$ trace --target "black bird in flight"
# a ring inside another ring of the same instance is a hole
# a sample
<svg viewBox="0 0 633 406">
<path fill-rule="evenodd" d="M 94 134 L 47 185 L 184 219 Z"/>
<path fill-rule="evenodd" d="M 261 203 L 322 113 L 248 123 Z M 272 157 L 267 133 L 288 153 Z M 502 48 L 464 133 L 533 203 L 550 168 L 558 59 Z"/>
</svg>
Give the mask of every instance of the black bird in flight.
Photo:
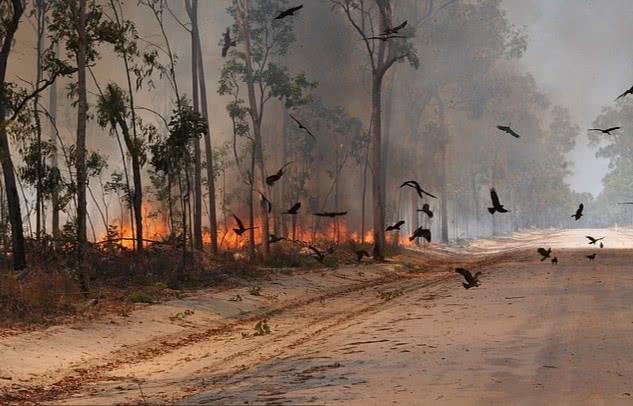
<svg viewBox="0 0 633 406">
<path fill-rule="evenodd" d="M 520 135 L 517 133 L 511 128 L 509 126 L 505 126 L 497 125 L 496 128 L 516 138 L 520 138 Z"/>
<path fill-rule="evenodd" d="M 271 213 L 272 211 L 272 204 L 266 197 L 262 192 L 258 191 L 261 197 L 261 203 L 262 207 L 265 207 L 268 213 Z"/>
<path fill-rule="evenodd" d="M 611 132 L 614 131 L 621 129 L 621 126 L 613 126 L 615 127 L 606 128 L 608 129 L 593 128 L 588 129 L 588 131 L 598 131 L 604 134 L 612 135 L 611 134 Z"/>
<path fill-rule="evenodd" d="M 407 25 L 407 20 L 406 20 L 403 22 L 395 27 L 385 29 L 381 34 L 382 36 L 386 36 L 394 34 L 396 34 L 403 28 Z"/>
<path fill-rule="evenodd" d="M 416 211 L 420 212 L 424 212 L 429 218 L 433 218 L 434 214 L 433 211 L 430 210 L 430 207 L 428 203 L 423 204 L 423 209 L 417 209 Z"/>
<path fill-rule="evenodd" d="M 318 261 L 322 263 L 326 255 L 331 254 L 335 251 L 333 247 L 328 248 L 326 251 L 321 251 L 317 248 L 313 246 L 309 245 L 308 246 L 307 248 L 311 250 L 314 254 L 312 256 Z"/>
<path fill-rule="evenodd" d="M 589 245 L 595 245 L 596 243 L 597 242 L 604 239 L 604 237 L 600 238 L 595 238 L 591 236 L 586 236 L 587 239 L 589 239 Z"/>
<path fill-rule="evenodd" d="M 584 205 L 585 204 L 581 203 L 578 208 L 575 214 L 574 213 L 571 217 L 575 218 L 575 221 L 578 221 L 583 215 Z"/>
<path fill-rule="evenodd" d="M 233 231 L 239 236 L 240 236 L 250 229 L 255 229 L 258 227 L 250 227 L 246 228 L 240 218 L 238 218 L 234 213 L 233 216 L 237 224 L 237 228 L 233 228 Z"/>
<path fill-rule="evenodd" d="M 616 98 L 615 101 L 619 100 L 621 98 L 626 96 L 627 95 L 633 94 L 633 86 L 632 86 L 623 93 Z"/>
<path fill-rule="evenodd" d="M 285 172 L 285 168 L 292 162 L 288 162 L 278 170 L 275 174 L 268 176 L 265 180 L 266 184 L 270 186 L 273 186 L 283 175 Z"/>
<path fill-rule="evenodd" d="M 400 188 L 407 186 L 412 188 L 415 189 L 420 198 L 423 198 L 423 194 L 433 198 L 437 199 L 437 197 L 424 190 L 417 181 L 413 180 L 403 182 L 400 186 Z"/>
<path fill-rule="evenodd" d="M 359 263 L 362 261 L 363 257 L 371 257 L 371 256 L 367 251 L 363 249 L 364 250 L 356 250 L 355 252 L 357 260 Z"/>
<path fill-rule="evenodd" d="M 295 215 L 298 214 L 298 210 L 299 210 L 301 206 L 301 202 L 296 202 L 291 208 L 281 214 Z"/>
<path fill-rule="evenodd" d="M 550 257 L 552 251 L 551 248 L 547 249 L 547 250 L 543 248 L 538 248 L 537 251 L 542 257 L 541 260 L 542 261 Z"/>
<path fill-rule="evenodd" d="M 341 212 L 323 212 L 311 213 L 315 216 L 323 217 L 327 217 L 332 218 L 340 216 L 345 216 L 347 213 L 347 211 L 343 211 Z"/>
<path fill-rule="evenodd" d="M 551 259 L 551 263 L 554 265 L 558 264 L 558 259 L 559 258 L 555 257 Z"/>
<path fill-rule="evenodd" d="M 462 284 L 465 289 L 470 289 L 470 288 L 479 286 L 479 279 L 478 279 L 481 274 L 481 272 L 476 272 L 475 275 L 472 275 L 471 272 L 463 268 L 456 268 L 454 272 L 458 273 L 463 276 L 466 282 Z"/>
<path fill-rule="evenodd" d="M 386 229 L 386 231 L 400 230 L 400 228 L 405 222 L 404 220 L 400 220 L 392 225 L 389 225 Z"/>
<path fill-rule="evenodd" d="M 586 255 L 586 259 L 587 258 L 591 261 L 593 261 L 595 259 L 596 255 L 596 253 L 594 253 L 590 255 Z"/>
<path fill-rule="evenodd" d="M 293 7 L 281 12 L 279 15 L 274 18 L 275 20 L 282 19 L 289 16 L 294 16 L 294 13 L 303 8 L 303 5 L 298 5 L 300 6 Z"/>
<path fill-rule="evenodd" d="M 222 50 L 222 57 L 226 57 L 227 54 L 229 49 L 236 46 L 236 42 L 235 40 L 231 40 L 230 33 L 230 27 L 227 27 L 226 32 L 225 30 L 224 36 Z"/>
<path fill-rule="evenodd" d="M 276 243 L 283 240 L 287 240 L 286 239 L 285 237 L 277 236 L 274 234 L 270 234 L 269 237 L 269 243 L 271 244 Z"/>
<path fill-rule="evenodd" d="M 431 243 L 431 232 L 429 229 L 425 229 L 422 227 L 418 227 L 409 238 L 409 241 L 412 241 L 418 238 L 424 238 L 427 242 Z"/>
<path fill-rule="evenodd" d="M 382 36 L 375 36 L 369 37 L 366 39 L 376 40 L 380 40 L 384 42 L 385 41 L 396 38 L 407 38 L 406 36 L 400 35 L 386 35 Z"/>
<path fill-rule="evenodd" d="M 315 136 L 314 136 L 310 130 L 306 127 L 295 117 L 290 113 L 287 114 L 292 118 L 293 122 L 294 120 L 297 124 L 299 129 L 302 129 L 314 139 L 316 140 Z"/>
<path fill-rule="evenodd" d="M 507 213 L 508 211 L 500 202 L 499 198 L 495 189 L 491 187 L 490 193 L 493 207 L 489 207 L 488 210 L 490 214 L 494 215 L 495 212 L 503 213 Z"/>
</svg>

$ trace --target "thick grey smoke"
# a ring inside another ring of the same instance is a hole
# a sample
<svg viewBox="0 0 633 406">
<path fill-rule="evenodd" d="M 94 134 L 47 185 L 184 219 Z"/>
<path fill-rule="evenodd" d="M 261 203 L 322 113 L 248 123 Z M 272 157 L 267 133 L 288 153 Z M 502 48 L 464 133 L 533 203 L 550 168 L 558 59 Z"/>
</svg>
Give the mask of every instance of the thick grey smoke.
<svg viewBox="0 0 633 406">
<path fill-rule="evenodd" d="M 570 111 L 573 120 L 584 129 L 588 128 L 604 106 L 612 103 L 616 96 L 633 83 L 633 54 L 630 50 L 630 42 L 633 37 L 633 26 L 630 21 L 633 14 L 633 3 L 628 0 L 593 1 L 589 0 L 503 0 L 502 6 L 507 10 L 509 20 L 519 26 L 523 26 L 529 37 L 528 49 L 521 61 L 526 70 L 532 73 L 540 87 L 554 103 L 566 106 Z M 572 187 L 580 192 L 590 192 L 596 195 L 602 190 L 601 179 L 609 168 L 606 160 L 596 158 L 588 145 L 584 132 L 570 158 L 574 164 L 574 173 L 569 178 Z"/>
</svg>

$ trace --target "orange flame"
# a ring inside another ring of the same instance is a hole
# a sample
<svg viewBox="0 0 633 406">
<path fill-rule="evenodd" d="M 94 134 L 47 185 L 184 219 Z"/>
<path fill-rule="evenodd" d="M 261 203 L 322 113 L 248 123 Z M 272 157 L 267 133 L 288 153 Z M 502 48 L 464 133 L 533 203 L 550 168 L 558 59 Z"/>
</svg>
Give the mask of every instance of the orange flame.
<svg viewBox="0 0 633 406">
<path fill-rule="evenodd" d="M 367 230 L 363 239 L 360 232 L 351 230 L 345 220 L 338 218 L 334 220 L 295 218 L 296 224 L 289 220 L 285 225 L 277 224 L 278 233 L 290 239 L 313 243 L 319 241 L 339 244 L 351 241 L 358 243 L 374 244 L 373 230 Z M 150 203 L 143 203 L 143 233 L 145 239 L 161 241 L 169 237 L 170 231 L 167 215 L 161 211 L 153 210 Z M 218 245 L 224 249 L 242 249 L 248 246 L 250 238 L 250 230 L 239 236 L 232 229 L 236 226 L 230 218 L 224 227 L 220 227 L 217 232 Z M 121 246 L 132 249 L 134 245 L 134 235 L 129 221 L 119 219 L 116 223 L 118 233 L 117 237 L 121 237 Z M 408 235 L 403 232 L 395 232 L 386 233 L 387 244 L 393 244 L 396 237 L 400 246 L 412 247 L 416 245 L 416 241 L 409 241 Z M 254 226 L 254 237 L 256 244 L 260 244 L 263 236 L 263 230 L 261 218 L 256 218 Z M 209 230 L 206 226 L 203 231 L 203 241 L 205 245 L 210 245 L 211 235 Z M 269 219 L 270 234 L 274 232 L 274 219 Z M 100 240 L 108 239 L 107 232 L 104 232 Z M 285 228 L 285 233 L 282 233 L 282 228 Z M 248 227 L 246 220 L 244 224 Z"/>
</svg>

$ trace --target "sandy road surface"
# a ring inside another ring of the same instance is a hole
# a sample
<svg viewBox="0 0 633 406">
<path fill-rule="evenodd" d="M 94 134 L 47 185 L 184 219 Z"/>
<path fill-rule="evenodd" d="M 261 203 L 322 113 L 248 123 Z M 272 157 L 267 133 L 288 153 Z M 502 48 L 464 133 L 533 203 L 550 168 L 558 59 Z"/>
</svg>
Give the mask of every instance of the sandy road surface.
<svg viewBox="0 0 633 406">
<path fill-rule="evenodd" d="M 633 404 L 633 311 L 632 232 L 592 229 L 590 235 L 607 236 L 605 249 L 587 248 L 583 231 L 522 234 L 512 239 L 474 242 L 461 256 L 449 251 L 402 258 L 409 266 L 380 265 L 338 270 L 327 274 L 309 273 L 274 279 L 262 288 L 265 298 L 244 296 L 246 300 L 238 312 L 227 299 L 229 292 L 192 298 L 186 303 L 170 303 L 138 310 L 121 328 L 116 323 L 107 340 L 103 338 L 103 326 L 82 326 L 78 333 L 67 328 L 0 339 L 1 372 L 15 377 L 2 388 L 4 401 L 28 400 L 70 404 L 103 404 L 151 402 L 190 404 L 506 404 Z M 465 291 L 450 268 L 463 260 L 485 271 L 481 288 Z M 557 266 L 539 262 L 532 250 L 539 245 L 552 246 L 561 263 Z M 251 332 L 255 320 L 267 317 L 273 334 L 242 339 L 242 332 Z M 196 308 L 191 320 L 174 323 L 163 320 L 170 312 L 183 307 Z M 63 339 L 75 338 L 77 344 L 92 338 L 100 343 L 84 343 L 85 349 L 63 345 Z M 590 263 L 583 255 L 598 251 L 596 261 Z M 50 366 L 52 354 L 56 354 L 58 365 Z"/>
</svg>

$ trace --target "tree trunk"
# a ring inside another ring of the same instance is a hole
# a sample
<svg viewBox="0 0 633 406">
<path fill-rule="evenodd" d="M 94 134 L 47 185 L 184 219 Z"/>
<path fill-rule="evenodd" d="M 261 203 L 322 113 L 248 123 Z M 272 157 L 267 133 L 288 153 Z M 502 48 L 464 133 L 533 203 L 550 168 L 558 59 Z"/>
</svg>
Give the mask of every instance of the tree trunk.
<svg viewBox="0 0 633 406">
<path fill-rule="evenodd" d="M 33 100 L 35 125 L 37 142 L 37 151 L 38 161 L 36 165 L 36 233 L 35 237 L 38 242 L 42 235 L 43 198 L 42 193 L 42 178 L 43 174 L 42 157 L 42 131 L 40 119 L 38 111 L 39 95 L 36 95 Z M 45 8 L 42 0 L 36 0 L 36 14 L 37 24 L 36 28 L 37 34 L 36 61 L 36 86 L 42 81 L 42 67 L 43 47 L 45 23 Z"/>
<path fill-rule="evenodd" d="M 194 147 L 194 197 L 193 224 L 193 241 L 194 245 L 197 250 L 202 250 L 203 246 L 202 233 L 202 197 L 201 174 L 201 153 L 200 140 L 197 136 L 193 141 Z M 197 18 L 198 0 L 191 0 L 191 4 L 188 0 L 187 5 L 191 7 L 188 9 L 192 26 L 191 32 L 192 84 L 192 94 L 193 108 L 195 112 L 200 112 L 199 103 L 198 68 L 198 58 L 202 56 L 198 54 L 197 39 L 194 31 L 197 27 Z"/>
<path fill-rule="evenodd" d="M 211 130 L 209 124 L 208 110 L 204 64 L 202 56 L 201 43 L 197 23 L 193 28 L 195 34 L 197 47 L 198 60 L 198 69 L 200 90 L 201 106 L 203 116 L 206 124 L 207 130 L 204 134 L 205 149 L 207 168 L 207 174 L 209 222 L 210 241 L 211 251 L 212 255 L 217 255 L 218 251 L 217 232 L 216 200 L 215 189 L 215 185 L 212 144 L 211 139 Z"/>
<path fill-rule="evenodd" d="M 372 167 L 373 171 L 372 186 L 373 208 L 372 206 L 374 243 L 373 256 L 378 260 L 383 260 L 385 256 L 385 238 L 384 215 L 385 211 L 382 190 L 383 188 L 381 175 L 382 171 L 381 146 L 381 106 L 382 76 L 374 72 L 372 79 L 372 141 Z"/>
<path fill-rule="evenodd" d="M 87 203 L 86 198 L 87 170 L 86 172 L 86 134 L 87 112 L 88 107 L 87 102 L 86 75 L 87 51 L 86 14 L 86 0 L 79 0 L 79 11 L 76 22 L 78 38 L 77 67 L 78 67 L 78 104 L 76 146 L 77 150 L 76 166 L 77 192 L 77 250 L 80 274 L 79 274 L 82 291 L 87 292 L 87 287 L 83 270 L 83 262 L 87 243 L 86 224 Z"/>
<path fill-rule="evenodd" d="M 263 113 L 258 107 L 255 92 L 255 87 L 251 57 L 250 30 L 248 20 L 248 1 L 243 2 L 243 14 L 240 19 L 241 23 L 242 35 L 244 39 L 245 47 L 246 83 L 247 83 L 249 103 L 249 111 L 252 123 L 255 142 L 255 158 L 259 170 L 262 192 L 263 193 L 267 190 L 267 186 L 265 182 L 266 173 L 264 164 L 261 128 Z M 261 205 L 261 213 L 263 258 L 268 259 L 270 255 L 268 214 L 265 205 Z"/>
<path fill-rule="evenodd" d="M 50 88 L 49 99 L 49 110 L 51 125 L 53 128 L 51 132 L 50 141 L 53 146 L 53 149 L 51 159 L 51 166 L 52 170 L 58 173 L 57 136 L 56 132 L 57 104 L 57 88 L 56 83 L 53 83 Z M 51 222 L 53 239 L 56 247 L 60 238 L 59 213 L 60 212 L 59 203 L 59 178 L 58 176 L 51 192 L 52 219 Z M 55 46 L 55 54 L 59 56 L 59 45 L 58 42 Z"/>
<path fill-rule="evenodd" d="M 361 212 L 361 244 L 365 244 L 365 225 L 366 203 L 367 177 L 369 159 L 371 143 L 368 141 L 363 167 L 362 178 L 362 189 Z"/>
<path fill-rule="evenodd" d="M 448 188 L 447 163 L 447 152 L 449 141 L 449 132 L 446 124 L 445 111 L 444 105 L 438 92 L 435 96 L 438 103 L 439 114 L 438 114 L 440 137 L 441 137 L 440 154 L 440 199 L 441 229 L 441 241 L 445 243 L 449 242 L 448 230 L 447 193 Z"/>
<path fill-rule="evenodd" d="M 131 155 L 133 175 L 134 191 L 133 199 L 132 203 L 134 211 L 134 215 L 136 239 L 135 244 L 138 252 L 143 251 L 143 241 L 144 237 L 143 228 L 143 218 L 142 207 L 143 201 L 142 176 L 140 158 L 140 143 L 137 136 L 136 117 L 134 98 L 134 90 L 132 85 L 127 50 L 123 49 L 123 60 L 125 68 L 129 95 L 131 117 L 132 121 L 132 137 L 130 137 L 129 130 L 124 136 L 129 154 Z M 119 14 L 113 1 L 111 1 L 111 6 L 117 23 L 121 24 Z"/>
<path fill-rule="evenodd" d="M 26 267 L 26 260 L 23 227 L 20 207 L 20 203 L 13 166 L 9 144 L 8 135 L 3 124 L 0 128 L 0 157 L 5 185 L 9 219 L 11 227 L 13 258 L 13 268 L 20 271 Z M 0 80 L 3 88 L 5 87 L 6 71 L 8 61 L 14 36 L 18 28 L 19 22 L 24 10 L 21 0 L 12 0 L 13 17 L 9 24 L 5 27 L 4 41 L 0 50 Z M 6 107 L 6 101 L 0 97 L 0 122 L 4 120 L 7 114 Z"/>
</svg>

